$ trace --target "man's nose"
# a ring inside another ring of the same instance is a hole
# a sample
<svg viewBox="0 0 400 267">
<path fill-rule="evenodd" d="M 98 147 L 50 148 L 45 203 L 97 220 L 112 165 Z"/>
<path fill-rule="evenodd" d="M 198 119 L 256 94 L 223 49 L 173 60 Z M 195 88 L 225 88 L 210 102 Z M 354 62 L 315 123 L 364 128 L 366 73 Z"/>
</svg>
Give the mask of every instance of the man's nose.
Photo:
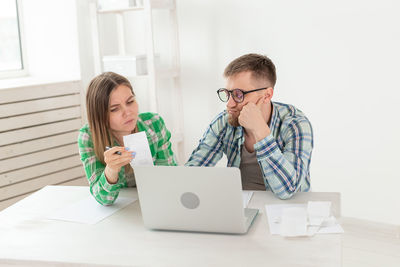
<svg viewBox="0 0 400 267">
<path fill-rule="evenodd" d="M 236 106 L 237 104 L 234 100 L 231 94 L 230 96 L 227 103 L 227 107 L 230 107 L 231 108 Z"/>
</svg>

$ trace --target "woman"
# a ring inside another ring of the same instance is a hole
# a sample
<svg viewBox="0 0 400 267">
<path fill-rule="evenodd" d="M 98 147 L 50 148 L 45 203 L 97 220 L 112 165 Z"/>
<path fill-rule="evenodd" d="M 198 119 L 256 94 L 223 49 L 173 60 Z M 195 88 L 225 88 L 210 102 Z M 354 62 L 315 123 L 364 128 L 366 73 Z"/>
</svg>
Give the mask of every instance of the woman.
<svg viewBox="0 0 400 267">
<path fill-rule="evenodd" d="M 123 136 L 142 131 L 146 132 L 154 164 L 159 165 L 176 165 L 170 142 L 171 134 L 165 126 L 163 119 L 159 115 L 152 113 L 144 113 L 138 114 L 138 105 L 130 82 L 124 77 L 112 72 L 106 72 L 96 77 L 91 81 L 87 90 L 86 100 L 88 123 L 81 128 L 78 140 L 79 150 L 89 184 L 91 193 L 101 205 L 111 205 L 116 199 L 121 188 L 135 185 L 134 173 L 129 163 L 134 157 L 135 153 L 123 147 Z"/>
</svg>

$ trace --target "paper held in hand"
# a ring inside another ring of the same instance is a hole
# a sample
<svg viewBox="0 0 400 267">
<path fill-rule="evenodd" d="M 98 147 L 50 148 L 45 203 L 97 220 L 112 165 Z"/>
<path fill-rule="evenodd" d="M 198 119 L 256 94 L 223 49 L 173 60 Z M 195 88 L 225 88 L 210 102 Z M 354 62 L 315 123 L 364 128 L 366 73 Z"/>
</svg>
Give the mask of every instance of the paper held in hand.
<svg viewBox="0 0 400 267">
<path fill-rule="evenodd" d="M 124 145 L 124 146 L 129 148 L 129 150 L 136 152 L 135 158 L 130 162 L 131 167 L 138 166 L 153 166 L 153 160 L 150 149 L 146 134 L 144 131 L 132 134 L 123 137 Z"/>
</svg>

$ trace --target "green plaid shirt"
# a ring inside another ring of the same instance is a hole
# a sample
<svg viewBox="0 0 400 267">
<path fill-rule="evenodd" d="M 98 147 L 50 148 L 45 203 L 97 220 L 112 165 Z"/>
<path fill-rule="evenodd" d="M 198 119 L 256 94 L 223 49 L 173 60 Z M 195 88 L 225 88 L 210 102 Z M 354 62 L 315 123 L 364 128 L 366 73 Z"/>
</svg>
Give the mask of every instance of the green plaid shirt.
<svg viewBox="0 0 400 267">
<path fill-rule="evenodd" d="M 118 175 L 119 177 L 117 184 L 109 184 L 104 173 L 105 165 L 101 163 L 95 155 L 91 133 L 88 125 L 86 123 L 80 130 L 78 140 L 79 151 L 81 158 L 90 187 L 90 192 L 101 205 L 109 205 L 113 204 L 117 197 L 121 188 L 127 187 L 127 182 L 125 176 L 125 167 L 122 167 Z M 158 114 L 150 113 L 142 113 L 139 114 L 137 123 L 138 131 L 145 131 L 147 136 L 153 160 L 154 165 L 177 165 L 171 147 L 171 141 L 170 143 L 171 134 L 169 130 L 167 129 L 163 120 Z M 121 144 L 115 143 L 118 147 Z"/>
</svg>

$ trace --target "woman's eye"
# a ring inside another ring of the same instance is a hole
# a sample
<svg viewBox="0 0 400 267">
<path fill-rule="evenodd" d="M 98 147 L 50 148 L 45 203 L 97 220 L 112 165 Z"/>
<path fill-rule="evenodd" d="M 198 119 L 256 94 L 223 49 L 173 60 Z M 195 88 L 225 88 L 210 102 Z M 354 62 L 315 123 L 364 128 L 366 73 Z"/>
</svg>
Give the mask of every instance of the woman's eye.
<svg viewBox="0 0 400 267">
<path fill-rule="evenodd" d="M 115 109 L 111 109 L 110 112 L 114 112 L 118 110 L 116 107 Z"/>
<path fill-rule="evenodd" d="M 128 101 L 128 104 L 132 104 L 134 101 L 135 100 L 132 100 Z"/>
</svg>

